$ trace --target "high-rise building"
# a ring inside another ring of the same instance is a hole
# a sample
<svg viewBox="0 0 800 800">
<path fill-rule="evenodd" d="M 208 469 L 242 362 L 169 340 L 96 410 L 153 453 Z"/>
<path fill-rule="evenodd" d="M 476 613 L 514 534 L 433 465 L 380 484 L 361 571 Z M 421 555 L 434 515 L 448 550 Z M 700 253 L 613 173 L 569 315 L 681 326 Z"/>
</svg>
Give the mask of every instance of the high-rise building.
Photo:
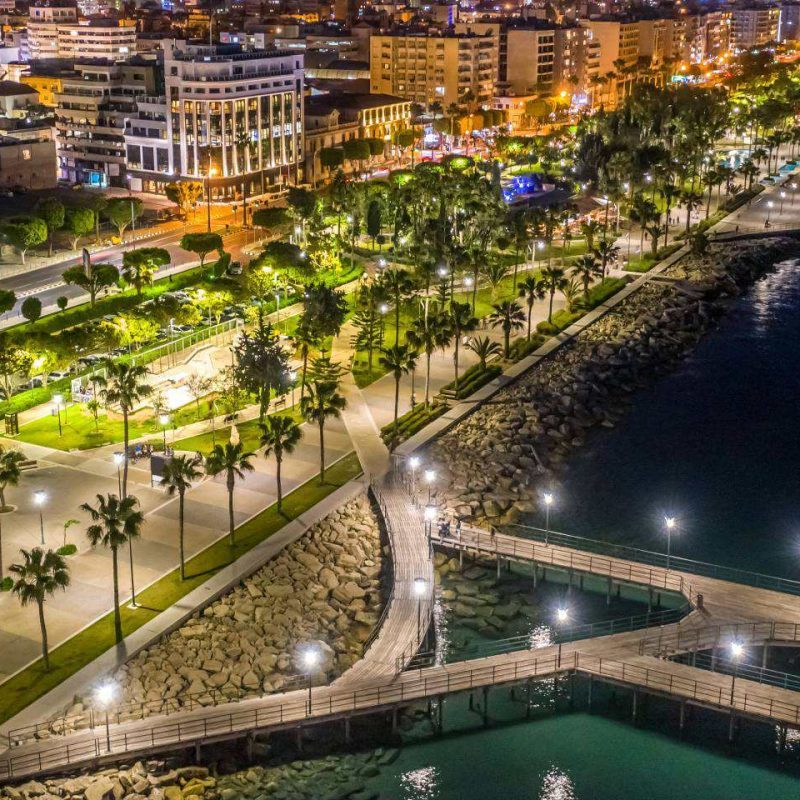
<svg viewBox="0 0 800 800">
<path fill-rule="evenodd" d="M 57 26 L 58 57 L 65 59 L 106 59 L 112 61 L 124 61 L 136 53 L 136 26 L 134 21 L 101 18 L 60 25 Z"/>
<path fill-rule="evenodd" d="M 142 98 L 136 114 L 131 115 L 125 139 L 131 186 L 134 190 L 162 191 L 165 183 L 181 179 L 196 180 L 209 179 L 211 195 L 216 198 L 229 198 L 263 193 L 270 186 L 296 179 L 303 159 L 303 55 L 284 51 L 248 50 L 236 45 L 173 45 L 164 52 L 164 98 Z"/>
<path fill-rule="evenodd" d="M 731 10 L 731 44 L 735 51 L 742 51 L 755 47 L 760 47 L 772 42 L 777 42 L 779 37 L 781 8 L 775 6 L 735 7 Z"/>
<path fill-rule="evenodd" d="M 792 41 L 797 40 L 800 35 L 800 3 L 794 2 L 781 4 L 781 10 L 779 36 L 779 41 Z"/>
<path fill-rule="evenodd" d="M 395 95 L 423 104 L 438 101 L 445 108 L 454 103 L 461 103 L 465 95 L 470 94 L 478 104 L 490 104 L 498 77 L 499 41 L 497 35 L 455 34 L 434 35 L 397 33 L 373 35 L 371 39 L 371 92 Z"/>
<path fill-rule="evenodd" d="M 30 6 L 27 33 L 27 40 L 24 51 L 21 55 L 23 60 L 54 58 L 58 56 L 58 27 L 63 24 L 72 23 L 77 23 L 78 18 L 77 9 L 74 5 L 65 2 L 61 4 L 53 3 Z"/>
<path fill-rule="evenodd" d="M 125 186 L 125 119 L 136 114 L 136 98 L 158 94 L 160 71 L 156 61 L 133 58 L 124 64 L 99 61 L 76 64 L 72 75 L 62 77 L 61 91 L 56 94 L 56 136 L 59 176 L 62 180 L 102 188 L 109 186 Z"/>
</svg>

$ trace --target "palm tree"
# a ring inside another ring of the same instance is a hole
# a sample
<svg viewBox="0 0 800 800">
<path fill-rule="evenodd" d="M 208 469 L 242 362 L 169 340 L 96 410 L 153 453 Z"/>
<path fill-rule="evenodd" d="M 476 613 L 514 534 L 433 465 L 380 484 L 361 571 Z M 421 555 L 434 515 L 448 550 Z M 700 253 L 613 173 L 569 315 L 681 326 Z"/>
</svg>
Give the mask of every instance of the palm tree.
<svg viewBox="0 0 800 800">
<path fill-rule="evenodd" d="M 32 602 L 37 603 L 41 633 L 42 655 L 46 670 L 50 669 L 47 633 L 44 614 L 44 603 L 48 596 L 54 595 L 57 589 L 65 590 L 70 583 L 70 577 L 65 559 L 53 551 L 35 548 L 29 551 L 22 549 L 23 563 L 10 565 L 10 571 L 15 577 L 12 590 L 18 597 L 22 606 L 26 606 Z"/>
<path fill-rule="evenodd" d="M 202 460 L 198 457 L 192 457 L 181 455 L 168 460 L 163 469 L 162 478 L 162 485 L 167 489 L 167 493 L 171 496 L 177 494 L 179 499 L 179 552 L 181 580 L 185 580 L 184 522 L 185 493 L 191 487 L 192 483 L 201 477 L 202 473 L 199 469 Z"/>
<path fill-rule="evenodd" d="M 260 444 L 265 448 L 263 456 L 267 457 L 273 452 L 276 460 L 277 508 L 281 512 L 282 504 L 282 493 L 281 470 L 284 453 L 291 455 L 302 436 L 302 428 L 290 416 L 273 415 L 266 417 L 266 422 L 260 425 L 262 433 Z"/>
<path fill-rule="evenodd" d="M 525 315 L 521 307 L 513 300 L 504 300 L 497 304 L 493 305 L 493 311 L 489 316 L 489 320 L 493 327 L 501 327 L 504 335 L 504 358 L 508 359 L 510 351 L 510 335 L 513 330 L 517 330 L 523 327 L 525 323 Z"/>
<path fill-rule="evenodd" d="M 665 220 L 664 241 L 665 247 L 668 243 L 670 216 L 671 210 L 676 199 L 680 196 L 680 192 L 677 186 L 672 183 L 665 183 L 660 190 L 665 203 Z"/>
<path fill-rule="evenodd" d="M 449 317 L 446 313 L 433 309 L 429 309 L 428 313 L 414 320 L 411 327 L 406 333 L 406 337 L 409 344 L 414 349 L 425 353 L 426 359 L 425 406 L 429 406 L 430 375 L 431 357 L 433 352 L 438 348 L 444 349 L 452 342 L 453 334 Z"/>
<path fill-rule="evenodd" d="M 484 273 L 491 286 L 491 295 L 493 302 L 496 298 L 496 294 L 500 284 L 508 274 L 508 267 L 499 261 L 494 261 L 485 266 Z"/>
<path fill-rule="evenodd" d="M 593 255 L 585 255 L 577 259 L 569 271 L 570 275 L 579 279 L 582 284 L 583 288 L 584 299 L 588 302 L 589 296 L 589 287 L 593 279 L 602 275 L 601 265 Z"/>
<path fill-rule="evenodd" d="M 577 305 L 579 296 L 582 292 L 581 283 L 578 279 L 573 277 L 568 279 L 562 290 L 562 292 L 566 302 L 566 307 L 569 312 L 573 312 Z"/>
<path fill-rule="evenodd" d="M 319 428 L 320 452 L 320 484 L 324 484 L 325 457 L 324 444 L 324 428 L 326 420 L 330 417 L 339 419 L 342 410 L 346 407 L 346 398 L 338 392 L 339 385 L 337 381 L 314 382 L 309 388 L 308 394 L 301 399 L 300 408 L 302 414 L 308 422 L 317 424 Z"/>
<path fill-rule="evenodd" d="M 7 486 L 17 486 L 22 473 L 21 469 L 21 465 L 26 459 L 22 451 L 6 449 L 3 445 L 0 445 L 0 511 L 4 511 L 8 508 L 5 498 L 5 490 Z"/>
<path fill-rule="evenodd" d="M 415 369 L 418 356 L 418 352 L 412 349 L 410 345 L 396 345 L 384 350 L 379 359 L 379 363 L 394 375 L 395 383 L 394 412 L 394 437 L 398 435 L 399 392 L 401 377 Z"/>
<path fill-rule="evenodd" d="M 534 304 L 537 299 L 543 299 L 545 295 L 546 289 L 544 281 L 534 275 L 528 275 L 520 284 L 518 295 L 521 297 L 525 297 L 527 306 L 527 340 L 530 341 L 532 312 Z"/>
<path fill-rule="evenodd" d="M 701 195 L 692 191 L 682 193 L 681 200 L 686 209 L 686 223 L 685 230 L 687 236 L 691 226 L 691 212 L 700 207 L 703 203 L 703 199 Z"/>
<path fill-rule="evenodd" d="M 243 479 L 245 472 L 253 471 L 254 467 L 251 460 L 255 454 L 245 451 L 241 442 L 235 443 L 228 442 L 224 445 L 216 444 L 206 460 L 206 474 L 213 476 L 224 473 L 226 478 L 226 483 L 228 495 L 229 529 L 229 545 L 234 546 L 234 503 L 233 499 L 236 479 Z"/>
<path fill-rule="evenodd" d="M 602 239 L 598 244 L 594 251 L 595 255 L 601 259 L 601 280 L 605 280 L 606 274 L 606 269 L 608 262 L 615 259 L 619 253 L 619 247 L 615 245 L 613 239 Z"/>
<path fill-rule="evenodd" d="M 382 283 L 386 290 L 393 298 L 394 302 L 395 324 L 395 345 L 399 344 L 399 335 L 400 315 L 402 302 L 411 292 L 414 286 L 412 276 L 408 271 L 401 269 L 387 269 L 382 276 Z"/>
<path fill-rule="evenodd" d="M 563 268 L 550 266 L 542 270 L 542 279 L 546 290 L 549 294 L 548 323 L 552 323 L 552 312 L 555 293 L 565 287 L 567 282 Z"/>
<path fill-rule="evenodd" d="M 486 369 L 488 358 L 501 352 L 501 348 L 499 344 L 495 342 L 488 337 L 471 337 L 465 347 L 473 352 L 479 359 L 482 371 Z"/>
<path fill-rule="evenodd" d="M 478 327 L 479 321 L 473 314 L 469 303 L 460 303 L 453 300 L 450 305 L 450 310 L 449 319 L 453 331 L 454 341 L 454 361 L 455 379 L 454 384 L 456 395 L 458 391 L 459 375 L 459 345 L 464 334 L 474 331 Z"/>
<path fill-rule="evenodd" d="M 149 371 L 146 367 L 139 365 L 133 365 L 121 361 L 117 362 L 107 358 L 104 365 L 106 372 L 106 384 L 100 391 L 100 395 L 106 404 L 119 405 L 123 416 L 124 461 L 121 491 L 123 499 L 127 494 L 129 429 L 129 415 L 139 402 L 152 393 L 152 387 L 143 381 Z"/>
<path fill-rule="evenodd" d="M 115 638 L 117 643 L 122 642 L 122 630 L 119 601 L 119 584 L 118 551 L 121 546 L 139 537 L 144 519 L 143 513 L 138 509 L 139 501 L 135 496 L 126 496 L 121 499 L 113 494 L 103 495 L 97 494 L 97 509 L 86 502 L 79 507 L 88 514 L 94 523 L 87 528 L 86 535 L 93 547 L 99 544 L 110 549 L 112 554 L 112 565 L 114 604 L 114 618 Z"/>
<path fill-rule="evenodd" d="M 587 250 L 591 251 L 593 249 L 595 236 L 600 232 L 601 228 L 600 224 L 594 220 L 588 220 L 580 224 L 580 230 L 586 241 Z"/>
</svg>

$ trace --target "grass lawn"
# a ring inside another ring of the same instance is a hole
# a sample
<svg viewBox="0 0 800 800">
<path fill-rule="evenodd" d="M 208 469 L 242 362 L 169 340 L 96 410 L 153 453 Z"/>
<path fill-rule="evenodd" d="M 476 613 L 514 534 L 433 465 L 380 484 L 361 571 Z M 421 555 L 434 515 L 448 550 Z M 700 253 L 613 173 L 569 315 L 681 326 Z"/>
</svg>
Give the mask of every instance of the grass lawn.
<svg viewBox="0 0 800 800">
<path fill-rule="evenodd" d="M 210 431 L 175 441 L 173 445 L 174 449 L 201 453 L 206 455 L 212 451 L 215 442 L 224 444 L 230 437 L 231 426 L 216 428 L 214 434 Z M 257 418 L 237 425 L 240 439 L 246 451 L 256 451 L 260 446 L 261 431 L 259 425 L 259 421 Z M 273 413 L 279 416 L 292 416 L 296 422 L 302 423 L 303 419 L 298 411 L 291 407 Z M 299 389 L 296 395 L 299 401 Z"/>
<path fill-rule="evenodd" d="M 646 254 L 643 256 L 637 254 L 632 256 L 625 264 L 624 269 L 629 272 L 642 273 L 647 272 L 655 265 L 656 261 L 651 254 Z"/>
<path fill-rule="evenodd" d="M 268 538 L 290 521 L 298 517 L 334 491 L 362 472 L 357 455 L 351 453 L 326 469 L 326 481 L 322 486 L 316 476 L 286 496 L 280 514 L 274 504 L 237 529 L 235 546 L 230 547 L 227 536 L 201 552 L 187 562 L 187 580 L 181 582 L 177 568 L 137 594 L 138 607 L 133 609 L 126 605 L 122 609 L 123 634 L 129 635 L 150 621 L 219 571 Z M 0 721 L 4 722 L 75 673 L 114 645 L 113 612 L 109 613 L 56 648 L 50 653 L 51 669 L 46 671 L 41 659 L 4 683 L 0 695 Z"/>
</svg>

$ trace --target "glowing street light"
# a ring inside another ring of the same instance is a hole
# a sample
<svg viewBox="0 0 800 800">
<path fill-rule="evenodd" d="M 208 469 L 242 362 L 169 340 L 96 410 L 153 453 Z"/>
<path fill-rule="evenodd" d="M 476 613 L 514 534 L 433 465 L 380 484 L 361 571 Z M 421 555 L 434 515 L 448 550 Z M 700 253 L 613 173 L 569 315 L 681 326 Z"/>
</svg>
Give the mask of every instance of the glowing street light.
<svg viewBox="0 0 800 800">
<path fill-rule="evenodd" d="M 779 194 L 780 198 L 779 214 L 783 214 L 783 206 L 786 195 L 786 192 L 782 189 Z"/>
<path fill-rule="evenodd" d="M 116 695 L 116 687 L 112 682 L 107 682 L 98 688 L 95 693 L 95 699 L 97 703 L 105 712 L 106 741 L 107 745 L 107 751 L 110 752 L 111 748 L 109 714 L 109 708 Z"/>
<path fill-rule="evenodd" d="M 768 226 L 770 221 L 771 212 L 774 205 L 773 201 L 769 200 L 768 202 L 767 200 L 767 205 L 768 211 L 765 225 Z"/>
<path fill-rule="evenodd" d="M 667 539 L 667 570 L 670 566 L 671 548 L 671 539 L 672 531 L 676 528 L 676 518 L 667 516 L 664 521 Z"/>
<path fill-rule="evenodd" d="M 421 627 L 421 605 L 423 596 L 427 595 L 428 587 L 428 581 L 424 578 L 418 577 L 414 579 L 413 587 L 413 591 L 418 600 L 417 607 L 417 642 L 420 643 Z"/>
<path fill-rule="evenodd" d="M 556 612 L 556 624 L 557 628 L 562 627 L 568 622 L 570 614 L 569 609 L 565 607 L 559 607 Z M 562 641 L 559 639 L 558 643 L 557 660 L 557 665 L 560 669 L 561 663 Z M 558 636 L 558 631 L 556 631 L 556 635 Z"/>
<path fill-rule="evenodd" d="M 115 452 L 113 455 L 113 462 L 117 468 L 118 487 L 118 491 L 120 498 L 122 494 L 121 477 L 121 467 L 125 460 L 125 454 L 122 452 Z"/>
<path fill-rule="evenodd" d="M 42 490 L 35 491 L 33 496 L 35 505 L 39 508 L 40 524 L 40 530 L 41 544 L 45 546 L 45 540 L 43 520 L 43 508 L 48 496 L 46 491 Z"/>
<path fill-rule="evenodd" d="M 735 683 L 738 673 L 739 663 L 745 651 L 744 645 L 738 641 L 732 641 L 729 647 L 730 656 L 734 663 L 734 672 L 732 676 L 730 700 L 730 705 L 733 706 L 734 701 Z"/>
<path fill-rule="evenodd" d="M 550 509 L 554 501 L 554 495 L 550 492 L 545 492 L 542 497 L 545 508 L 545 544 L 548 544 L 550 529 Z"/>
<path fill-rule="evenodd" d="M 163 441 L 163 446 L 164 452 L 166 455 L 167 448 L 166 437 L 166 433 L 167 427 L 170 421 L 170 417 L 166 414 L 159 415 L 159 422 L 162 427 Z"/>
<path fill-rule="evenodd" d="M 308 677 L 308 689 L 307 716 L 311 716 L 312 702 L 312 687 L 313 675 L 319 665 L 320 657 L 319 651 L 315 648 L 309 647 L 303 653 L 302 657 L 303 667 Z"/>
<path fill-rule="evenodd" d="M 291 385 L 292 399 L 292 406 L 296 405 L 295 404 L 295 386 L 298 374 L 296 370 L 290 370 L 288 374 Z"/>
<path fill-rule="evenodd" d="M 431 469 L 427 469 L 424 473 L 424 479 L 428 487 L 428 502 L 430 503 L 432 495 L 432 486 L 436 479 L 436 474 L 435 470 Z"/>
<path fill-rule="evenodd" d="M 62 425 L 60 413 L 60 408 L 63 402 L 63 396 L 60 394 L 55 394 L 52 398 L 56 408 L 58 421 L 59 437 L 63 436 L 62 435 Z M 65 411 L 66 413 L 66 406 Z"/>
<path fill-rule="evenodd" d="M 437 513 L 437 507 L 430 503 L 424 507 L 424 516 L 426 531 L 426 535 L 430 537 L 433 521 L 436 517 Z"/>
<path fill-rule="evenodd" d="M 420 465 L 420 458 L 417 456 L 411 456 L 408 460 L 408 464 L 409 470 L 411 474 L 411 492 L 414 496 L 416 492 L 416 474 L 417 470 Z"/>
</svg>

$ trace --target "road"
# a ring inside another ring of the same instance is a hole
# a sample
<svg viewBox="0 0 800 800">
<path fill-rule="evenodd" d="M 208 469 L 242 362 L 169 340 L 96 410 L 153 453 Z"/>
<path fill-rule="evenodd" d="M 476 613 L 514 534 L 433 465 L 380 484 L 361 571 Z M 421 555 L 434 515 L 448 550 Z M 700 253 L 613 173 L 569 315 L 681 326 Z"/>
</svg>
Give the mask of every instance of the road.
<svg viewBox="0 0 800 800">
<path fill-rule="evenodd" d="M 20 305 L 27 297 L 36 296 L 41 300 L 44 314 L 56 308 L 57 297 L 68 297 L 71 306 L 87 301 L 88 294 L 78 287 L 64 284 L 61 276 L 67 268 L 81 263 L 80 252 L 67 255 L 63 260 L 11 276 L 0 278 L 0 289 L 15 291 L 17 302 L 13 309 L 0 317 L 0 329 L 20 322 Z M 121 267 L 123 252 L 135 246 L 144 247 L 162 247 L 171 254 L 171 264 L 156 272 L 156 277 L 178 272 L 198 262 L 197 256 L 180 248 L 179 241 L 185 232 L 198 232 L 207 230 L 204 218 L 185 226 L 171 224 L 163 233 L 123 245 L 117 245 L 92 253 L 92 262 L 107 262 Z M 244 245 L 253 241 L 254 232 L 239 229 L 225 235 L 224 227 L 227 223 L 233 227 L 233 216 L 227 209 L 225 214 L 216 214 L 214 221 L 214 229 L 222 233 L 226 251 L 230 253 L 233 260 L 238 260 Z"/>
</svg>

